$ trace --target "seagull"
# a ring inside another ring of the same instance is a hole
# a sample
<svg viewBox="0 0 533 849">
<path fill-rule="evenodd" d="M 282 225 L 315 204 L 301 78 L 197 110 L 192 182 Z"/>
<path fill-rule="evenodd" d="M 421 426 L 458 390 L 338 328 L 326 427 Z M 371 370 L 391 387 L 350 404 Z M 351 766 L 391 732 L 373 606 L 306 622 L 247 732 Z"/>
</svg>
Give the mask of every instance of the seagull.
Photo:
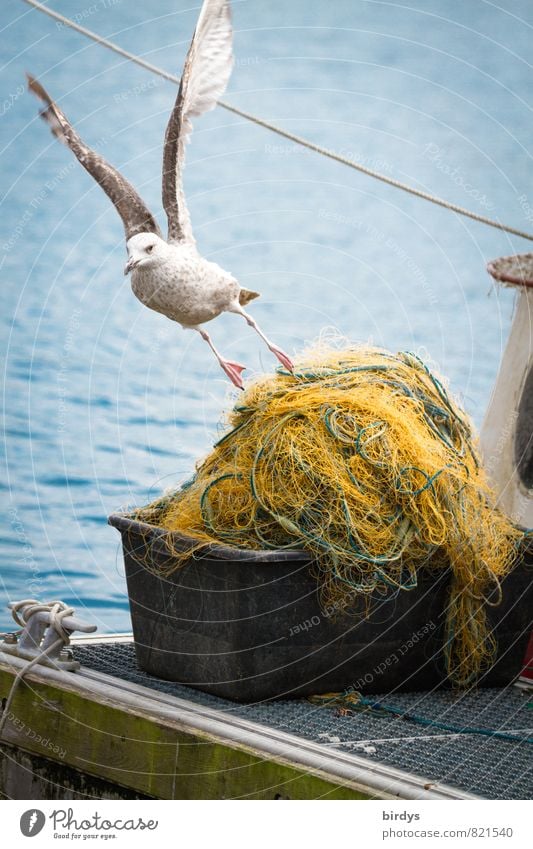
<svg viewBox="0 0 533 849">
<path fill-rule="evenodd" d="M 163 157 L 162 200 L 168 223 L 168 235 L 165 241 L 155 219 L 132 185 L 108 162 L 84 143 L 65 115 L 37 80 L 28 74 L 28 88 L 45 104 L 40 114 L 56 137 L 70 148 L 81 164 L 100 185 L 114 205 L 123 222 L 128 256 L 123 274 L 130 274 L 133 293 L 145 306 L 164 315 L 184 328 L 197 331 L 213 351 L 221 367 L 235 386 L 244 390 L 242 375 L 245 366 L 221 356 L 203 325 L 225 312 L 236 313 L 245 319 L 286 369 L 292 372 L 293 364 L 288 355 L 265 335 L 245 306 L 260 294 L 240 286 L 236 278 L 216 264 L 203 258 L 197 249 L 185 200 L 182 179 L 186 145 L 192 130 L 192 119 L 214 108 L 226 88 L 233 65 L 231 12 L 229 0 L 204 0 L 186 58 L 177 96 L 166 130 Z"/>
</svg>

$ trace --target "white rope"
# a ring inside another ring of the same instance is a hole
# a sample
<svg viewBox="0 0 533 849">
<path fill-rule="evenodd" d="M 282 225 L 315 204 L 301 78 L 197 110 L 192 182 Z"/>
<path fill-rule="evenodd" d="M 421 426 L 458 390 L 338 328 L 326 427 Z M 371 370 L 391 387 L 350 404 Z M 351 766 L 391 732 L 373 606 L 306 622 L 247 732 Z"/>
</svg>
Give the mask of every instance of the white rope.
<svg viewBox="0 0 533 849">
<path fill-rule="evenodd" d="M 67 642 L 69 637 L 69 632 L 63 627 L 62 620 L 67 617 L 72 615 L 75 609 L 60 601 L 54 601 L 47 603 L 41 603 L 34 599 L 27 599 L 16 603 L 12 607 L 12 615 L 16 622 L 23 627 L 27 625 L 29 619 L 34 615 L 44 611 L 49 612 L 49 627 L 54 628 L 59 638 L 49 645 L 46 649 L 42 650 L 17 673 L 14 679 L 0 719 L 0 739 L 8 718 L 15 694 L 21 682 L 31 669 L 61 645 Z M 23 609 L 23 617 L 18 613 Z"/>
<path fill-rule="evenodd" d="M 533 234 L 510 226 L 462 207 L 364 166 L 352 159 L 337 153 L 281 128 L 272 123 L 222 101 L 218 101 L 218 105 L 224 109 L 271 131 L 299 145 L 354 169 L 364 174 L 396 188 L 478 222 L 531 241 L 533 241 Z M 127 51 L 119 46 L 57 12 L 50 9 L 35 0 L 22 0 L 26 3 L 43 13 L 151 72 L 179 86 L 180 78 Z"/>
<path fill-rule="evenodd" d="M 64 602 L 57 600 L 45 603 L 40 602 L 34 599 L 28 599 L 14 603 L 11 607 L 12 615 L 17 624 L 24 628 L 30 618 L 37 613 L 42 612 L 50 612 L 50 626 L 54 628 L 65 643 L 68 639 L 69 635 L 62 625 L 62 620 L 67 616 L 74 614 L 74 607 L 68 607 Z M 20 610 L 24 611 L 23 619 L 19 614 Z"/>
</svg>

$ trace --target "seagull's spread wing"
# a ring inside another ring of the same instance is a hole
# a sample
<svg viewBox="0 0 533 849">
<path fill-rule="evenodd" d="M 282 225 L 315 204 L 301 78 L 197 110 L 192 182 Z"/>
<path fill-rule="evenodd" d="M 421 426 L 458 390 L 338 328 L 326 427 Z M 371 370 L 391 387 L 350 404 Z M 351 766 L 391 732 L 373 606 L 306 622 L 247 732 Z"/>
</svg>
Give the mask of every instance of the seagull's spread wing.
<svg viewBox="0 0 533 849">
<path fill-rule="evenodd" d="M 28 74 L 28 84 L 30 91 L 43 101 L 46 107 L 39 114 L 48 124 L 53 134 L 71 149 L 81 164 L 101 186 L 114 205 L 124 224 L 126 240 L 141 232 L 153 232 L 160 235 L 160 230 L 154 218 L 132 185 L 112 166 L 101 156 L 88 147 L 82 140 L 62 111 L 51 99 L 41 84 Z"/>
<path fill-rule="evenodd" d="M 192 129 L 191 119 L 214 108 L 218 99 L 225 90 L 233 67 L 231 17 L 229 0 L 204 0 L 195 31 L 186 59 L 177 98 L 166 129 L 163 162 L 163 204 L 168 220 L 168 241 L 184 241 L 194 242 L 189 215 L 183 194 L 182 175 L 185 153 L 185 144 Z"/>
</svg>

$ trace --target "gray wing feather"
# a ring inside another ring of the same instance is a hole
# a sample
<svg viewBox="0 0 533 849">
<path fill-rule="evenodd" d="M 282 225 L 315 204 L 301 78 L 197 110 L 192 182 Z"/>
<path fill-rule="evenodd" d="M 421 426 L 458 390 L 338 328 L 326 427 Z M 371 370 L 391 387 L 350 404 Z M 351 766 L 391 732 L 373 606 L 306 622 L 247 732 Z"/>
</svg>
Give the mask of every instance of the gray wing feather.
<svg viewBox="0 0 533 849">
<path fill-rule="evenodd" d="M 185 144 L 192 129 L 191 119 L 213 109 L 226 88 L 233 66 L 231 14 L 229 0 L 204 0 L 190 47 L 187 54 L 177 97 L 166 130 L 163 161 L 163 204 L 168 220 L 168 241 L 186 241 L 194 243 L 190 219 L 183 192 L 182 175 L 185 156 Z"/>
<path fill-rule="evenodd" d="M 158 225 L 143 201 L 131 184 L 112 166 L 102 157 L 84 143 L 62 111 L 53 101 L 43 87 L 35 78 L 27 74 L 29 90 L 44 102 L 45 108 L 39 113 L 56 137 L 70 148 L 81 164 L 100 185 L 112 202 L 121 218 L 125 229 L 126 240 L 141 232 L 152 232 L 161 235 Z"/>
</svg>

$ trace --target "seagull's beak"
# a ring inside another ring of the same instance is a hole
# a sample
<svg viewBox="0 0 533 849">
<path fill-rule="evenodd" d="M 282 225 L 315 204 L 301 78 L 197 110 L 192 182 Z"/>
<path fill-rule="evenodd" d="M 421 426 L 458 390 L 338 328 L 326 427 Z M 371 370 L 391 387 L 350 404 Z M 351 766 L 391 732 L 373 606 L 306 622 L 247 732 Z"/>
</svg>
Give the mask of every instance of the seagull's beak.
<svg viewBox="0 0 533 849">
<path fill-rule="evenodd" d="M 133 256 L 128 259 L 128 260 L 124 268 L 124 275 L 126 276 L 139 264 L 140 260 L 139 258 L 134 258 Z"/>
</svg>

